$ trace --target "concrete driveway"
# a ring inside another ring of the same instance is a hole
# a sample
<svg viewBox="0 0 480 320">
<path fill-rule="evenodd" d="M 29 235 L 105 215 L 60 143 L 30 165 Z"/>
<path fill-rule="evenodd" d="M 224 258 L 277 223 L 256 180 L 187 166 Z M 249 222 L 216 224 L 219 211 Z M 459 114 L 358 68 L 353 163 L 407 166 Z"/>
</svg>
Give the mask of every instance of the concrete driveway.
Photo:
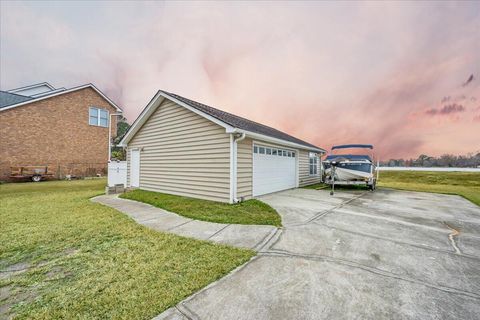
<svg viewBox="0 0 480 320">
<path fill-rule="evenodd" d="M 257 257 L 236 271 L 163 313 L 159 318 L 178 319 L 469 319 L 479 319 L 480 311 L 480 208 L 458 196 L 388 190 L 368 192 L 339 191 L 332 197 L 325 191 L 299 189 L 263 196 L 261 200 L 270 204 L 282 215 L 284 229 L 280 236 L 272 240 Z"/>
</svg>

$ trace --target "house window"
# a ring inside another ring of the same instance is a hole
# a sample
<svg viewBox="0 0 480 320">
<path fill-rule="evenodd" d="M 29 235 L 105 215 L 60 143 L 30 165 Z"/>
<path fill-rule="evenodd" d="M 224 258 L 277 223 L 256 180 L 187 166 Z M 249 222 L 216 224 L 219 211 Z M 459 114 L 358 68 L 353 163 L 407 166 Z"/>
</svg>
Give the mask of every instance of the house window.
<svg viewBox="0 0 480 320">
<path fill-rule="evenodd" d="M 258 153 L 258 147 L 256 146 L 254 146 L 254 153 Z"/>
<path fill-rule="evenodd" d="M 265 154 L 265 148 L 263 147 L 259 147 L 259 153 L 261 154 Z"/>
<path fill-rule="evenodd" d="M 309 153 L 309 174 L 312 175 L 317 175 L 318 171 L 318 159 L 316 154 L 314 153 Z"/>
<path fill-rule="evenodd" d="M 95 126 L 108 127 L 108 117 L 109 115 L 108 110 L 94 107 L 90 107 L 89 110 L 89 124 Z"/>
</svg>

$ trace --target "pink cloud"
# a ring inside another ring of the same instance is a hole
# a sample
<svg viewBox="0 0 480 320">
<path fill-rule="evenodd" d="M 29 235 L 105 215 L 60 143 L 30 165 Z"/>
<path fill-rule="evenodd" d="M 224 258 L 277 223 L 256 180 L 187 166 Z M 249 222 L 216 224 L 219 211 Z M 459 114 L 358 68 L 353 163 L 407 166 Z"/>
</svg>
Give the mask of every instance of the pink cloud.
<svg viewBox="0 0 480 320">
<path fill-rule="evenodd" d="M 72 86 L 91 81 L 123 106 L 131 123 L 158 89 L 165 89 L 274 127 L 326 148 L 334 144 L 354 142 L 373 143 L 381 157 L 406 157 L 420 154 L 463 153 L 480 148 L 479 142 L 472 133 L 478 131 L 478 123 L 470 120 L 478 116 L 476 97 L 480 96 L 479 81 L 468 81 L 471 74 L 479 74 L 477 53 L 480 49 L 480 34 L 471 31 L 477 26 L 479 4 L 473 2 L 459 6 L 425 3 L 415 5 L 390 3 L 358 3 L 352 4 L 320 2 L 243 3 L 211 2 L 158 2 L 121 3 L 113 7 L 107 3 L 75 3 L 75 10 L 56 1 L 48 8 L 27 3 L 17 7 L 12 3 L 1 2 L 2 45 L 0 49 L 0 82 L 3 89 L 48 80 L 59 86 Z M 39 31 L 51 29 L 54 40 L 46 39 Z M 38 41 L 26 42 L 33 35 L 38 35 Z M 30 22 L 19 26 L 19 21 Z"/>
</svg>

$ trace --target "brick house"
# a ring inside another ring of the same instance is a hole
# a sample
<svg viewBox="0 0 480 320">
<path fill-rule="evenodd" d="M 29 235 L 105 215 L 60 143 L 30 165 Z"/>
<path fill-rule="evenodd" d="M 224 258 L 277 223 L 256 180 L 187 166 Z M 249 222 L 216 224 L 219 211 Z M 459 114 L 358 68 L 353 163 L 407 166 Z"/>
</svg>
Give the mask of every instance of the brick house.
<svg viewBox="0 0 480 320">
<path fill-rule="evenodd" d="M 8 180 L 10 173 L 11 167 L 22 166 L 48 166 L 48 171 L 54 173 L 55 178 L 62 178 L 68 174 L 79 176 L 105 174 L 108 161 L 109 127 L 111 131 L 111 137 L 115 137 L 117 116 L 112 115 L 123 112 L 116 104 L 92 84 L 87 84 L 69 89 L 61 88 L 56 89 L 48 83 L 37 84 L 7 91 L 0 91 L 0 180 Z"/>
</svg>

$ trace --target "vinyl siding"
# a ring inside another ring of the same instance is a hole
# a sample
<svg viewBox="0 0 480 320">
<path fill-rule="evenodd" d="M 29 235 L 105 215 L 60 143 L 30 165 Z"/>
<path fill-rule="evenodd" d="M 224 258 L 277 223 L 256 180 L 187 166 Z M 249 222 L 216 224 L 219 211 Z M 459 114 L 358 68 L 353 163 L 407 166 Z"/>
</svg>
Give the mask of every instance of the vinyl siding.
<svg viewBox="0 0 480 320">
<path fill-rule="evenodd" d="M 142 148 L 140 154 L 140 188 L 148 190 L 217 201 L 228 202 L 230 198 L 230 137 L 222 127 L 166 99 L 141 128 L 128 144 L 127 161 L 127 185 L 130 185 L 130 150 L 137 148 Z"/>
<path fill-rule="evenodd" d="M 310 176 L 309 171 L 309 151 L 302 150 L 300 151 L 299 160 L 299 185 L 300 187 L 318 183 L 321 181 L 320 167 L 320 163 L 319 159 L 317 159 L 319 167 L 318 168 L 318 174 L 314 176 Z"/>
<path fill-rule="evenodd" d="M 252 150 L 253 143 L 252 139 L 246 137 L 245 139 L 237 143 L 237 198 L 244 197 L 245 201 L 252 197 L 253 173 L 253 148 Z"/>
</svg>

